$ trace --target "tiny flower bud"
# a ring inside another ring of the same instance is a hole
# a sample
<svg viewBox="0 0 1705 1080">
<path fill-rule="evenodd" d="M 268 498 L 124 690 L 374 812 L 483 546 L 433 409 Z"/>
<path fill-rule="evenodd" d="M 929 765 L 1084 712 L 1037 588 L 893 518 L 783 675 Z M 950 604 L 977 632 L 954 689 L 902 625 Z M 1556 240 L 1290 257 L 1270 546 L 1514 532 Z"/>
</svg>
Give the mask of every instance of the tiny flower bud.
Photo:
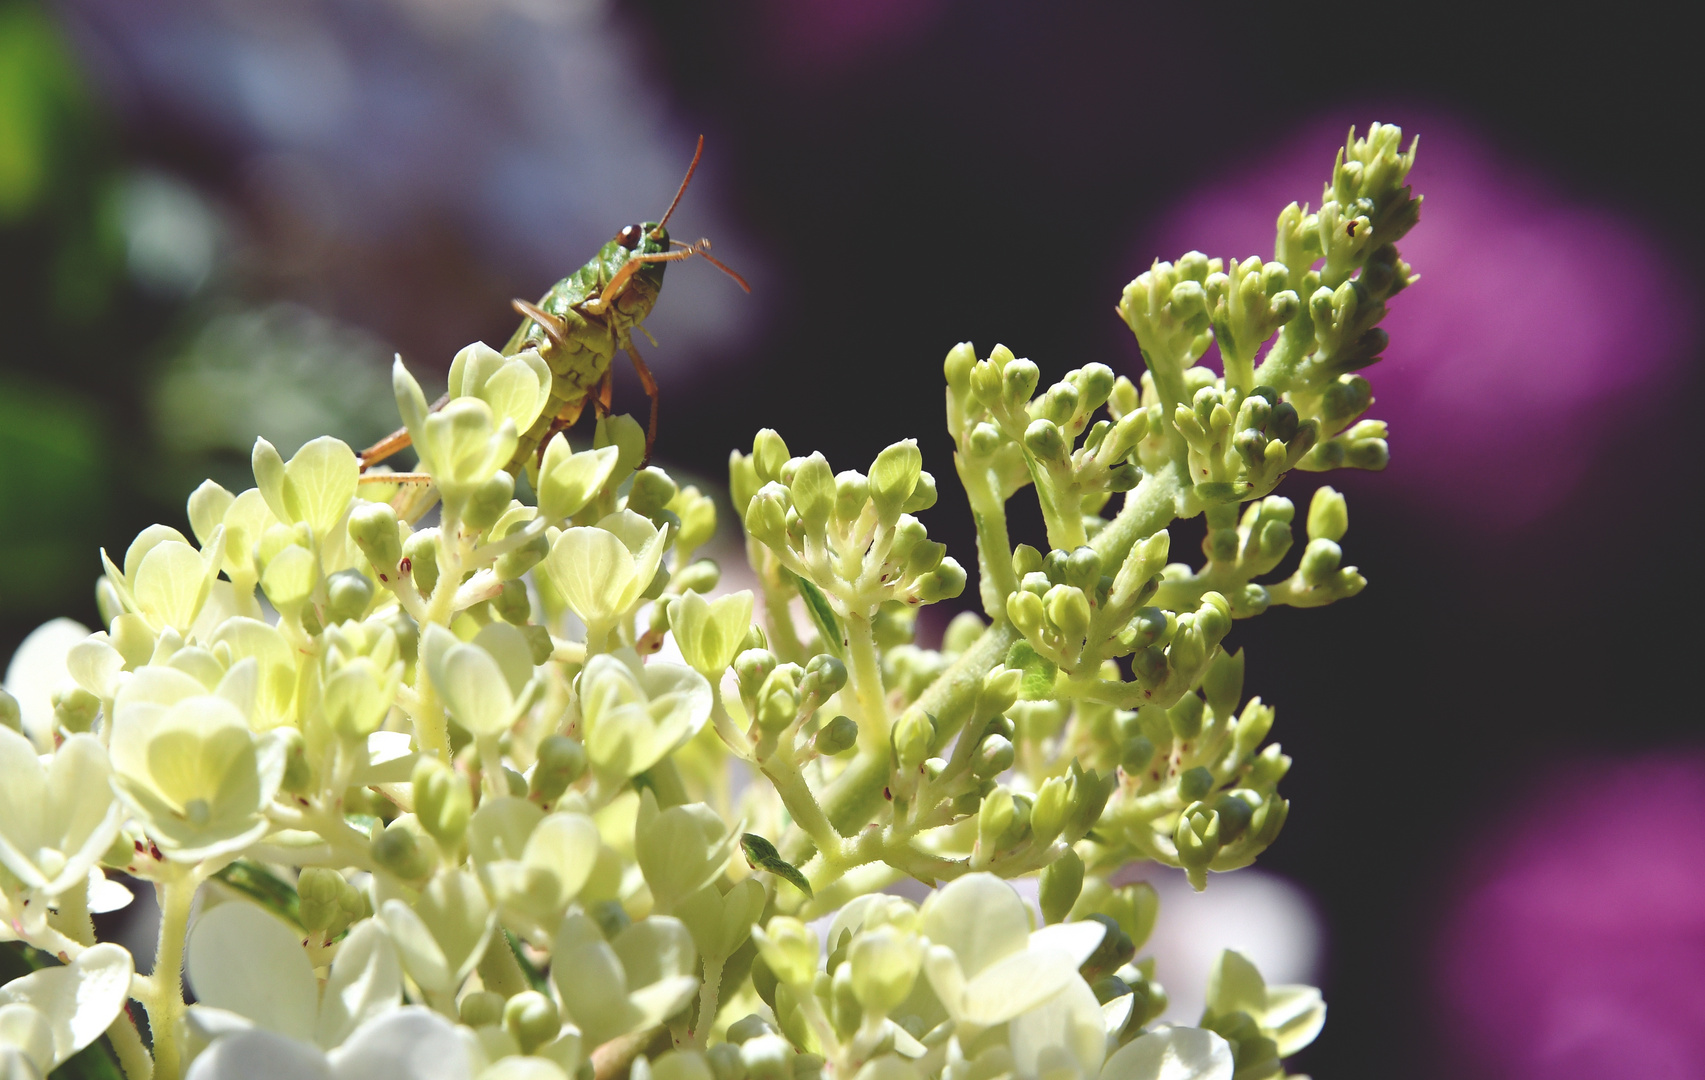
<svg viewBox="0 0 1705 1080">
<path fill-rule="evenodd" d="M 1059 426 L 1050 420 L 1044 418 L 1033 421 L 1024 431 L 1024 442 L 1027 449 L 1038 457 L 1045 460 L 1055 460 L 1065 455 L 1067 446 L 1064 436 Z"/>
<path fill-rule="evenodd" d="M 808 528 L 814 530 L 821 529 L 834 509 L 836 494 L 835 482 L 828 463 L 821 453 L 813 453 L 799 464 L 789 485 L 793 505 Z"/>
<path fill-rule="evenodd" d="M 847 716 L 837 716 L 822 727 L 818 732 L 814 741 L 814 749 L 820 754 L 827 756 L 836 756 L 850 750 L 856 745 L 858 732 L 857 724 Z"/>
<path fill-rule="evenodd" d="M 504 1018 L 505 1000 L 502 995 L 491 991 L 480 990 L 469 992 L 463 996 L 458 1004 L 459 1017 L 462 1024 L 475 1029 L 489 1025 L 501 1024 Z"/>
<path fill-rule="evenodd" d="M 683 594 L 690 592 L 706 594 L 715 589 L 720 580 L 720 568 L 714 560 L 705 558 L 691 563 L 674 576 L 672 580 L 677 591 Z"/>
<path fill-rule="evenodd" d="M 399 537 L 398 521 L 394 510 L 386 503 L 358 502 L 350 514 L 347 527 L 350 536 L 377 572 L 389 578 L 393 577 L 402 555 L 402 546 Z"/>
<path fill-rule="evenodd" d="M 1213 776 L 1207 768 L 1197 765 L 1181 774 L 1178 780 L 1178 789 L 1180 797 L 1186 802 L 1195 802 L 1204 799 L 1213 786 Z"/>
<path fill-rule="evenodd" d="M 14 731 L 22 732 L 21 711 L 17 698 L 0 688 L 0 726 L 4 726 Z"/>
<path fill-rule="evenodd" d="M 537 760 L 529 785 L 529 795 L 537 802 L 553 802 L 584 773 L 587 761 L 585 750 L 579 741 L 566 736 L 553 734 L 540 741 L 537 753 Z"/>
<path fill-rule="evenodd" d="M 531 1054 L 534 1050 L 557 1037 L 562 1027 L 559 1011 L 553 1001 L 538 991 L 526 990 L 508 999 L 503 1009 L 502 1020 L 504 1028 L 516 1042 L 523 1054 Z"/>
<path fill-rule="evenodd" d="M 1081 859 L 1072 848 L 1068 847 L 1060 857 L 1043 869 L 1040 878 L 1038 900 L 1045 922 L 1050 925 L 1062 922 L 1076 903 L 1083 887 L 1084 867 Z"/>
<path fill-rule="evenodd" d="M 858 519 L 869 499 L 869 483 L 864 475 L 856 471 L 848 470 L 835 475 L 835 517 L 844 524 L 850 525 Z"/>
<path fill-rule="evenodd" d="M 905 508 L 919 482 L 922 470 L 922 458 L 915 439 L 908 439 L 893 444 L 883 450 L 872 464 L 868 481 L 871 500 L 880 519 L 884 521 L 894 521 Z"/>
<path fill-rule="evenodd" d="M 810 987 L 817 972 L 819 950 L 817 935 L 811 928 L 793 917 L 775 916 L 763 927 L 753 926 L 752 936 L 760 955 L 779 981 L 794 987 Z"/>
<path fill-rule="evenodd" d="M 1013 550 L 1012 565 L 1015 575 L 1021 578 L 1031 573 L 1040 571 L 1043 564 L 1042 554 L 1033 546 L 1026 544 L 1019 544 Z"/>
<path fill-rule="evenodd" d="M 1335 542 L 1341 540 L 1347 529 L 1347 503 L 1343 495 L 1327 485 L 1316 490 L 1311 502 L 1307 520 L 1307 532 L 1311 541 L 1322 539 Z"/>
<path fill-rule="evenodd" d="M 800 688 L 802 694 L 815 694 L 820 700 L 825 699 L 837 692 L 846 684 L 848 676 L 845 666 L 841 661 L 827 654 L 818 654 L 809 661 Z"/>
<path fill-rule="evenodd" d="M 678 485 L 662 470 L 654 466 L 636 471 L 625 508 L 650 519 L 670 504 L 679 492 Z"/>
<path fill-rule="evenodd" d="M 906 711 L 895 726 L 893 735 L 896 758 L 900 769 L 904 771 L 917 770 L 930 755 L 931 744 L 934 737 L 934 729 L 929 717 L 917 709 Z"/>
<path fill-rule="evenodd" d="M 752 462 L 760 482 L 767 483 L 779 480 L 782 466 L 791 456 L 785 443 L 779 434 L 772 429 L 764 428 L 755 435 L 753 446 Z"/>
<path fill-rule="evenodd" d="M 1002 383 L 1001 397 L 1007 408 L 1015 410 L 1025 405 L 1033 395 L 1038 384 L 1040 372 L 1038 366 L 1027 359 L 1012 359 L 1005 363 L 1001 372 Z"/>
<path fill-rule="evenodd" d="M 423 755 L 417 761 L 411 777 L 416 817 L 422 828 L 447 851 L 453 851 L 459 846 L 472 812 L 472 791 L 466 779 L 437 758 Z"/>
<path fill-rule="evenodd" d="M 432 870 L 432 860 L 430 854 L 419 844 L 411 830 L 401 824 L 393 823 L 374 837 L 370 850 L 375 863 L 405 881 L 414 881 L 423 878 Z"/>
<path fill-rule="evenodd" d="M 439 531 L 435 528 L 418 531 L 410 535 L 403 545 L 404 556 L 410 561 L 410 572 L 416 588 L 424 595 L 430 595 L 436 585 L 438 578 L 437 556 Z"/>
<path fill-rule="evenodd" d="M 374 593 L 373 585 L 366 575 L 357 570 L 349 569 L 332 574 L 326 580 L 327 600 L 325 616 L 328 624 L 360 619 L 366 612 Z"/>
<path fill-rule="evenodd" d="M 1050 621 L 1069 642 L 1082 638 L 1087 631 L 1092 616 L 1088 599 L 1082 589 L 1067 585 L 1057 585 L 1050 590 L 1042 600 Z"/>
<path fill-rule="evenodd" d="M 1013 766 L 1015 750 L 1010 740 L 999 735 L 991 735 L 983 740 L 975 753 L 971 767 L 974 776 L 981 780 L 993 779 Z"/>
<path fill-rule="evenodd" d="M 743 695 L 755 697 L 759 689 L 776 668 L 777 662 L 775 656 L 766 649 L 758 648 L 750 648 L 737 655 L 732 665 Z"/>
</svg>

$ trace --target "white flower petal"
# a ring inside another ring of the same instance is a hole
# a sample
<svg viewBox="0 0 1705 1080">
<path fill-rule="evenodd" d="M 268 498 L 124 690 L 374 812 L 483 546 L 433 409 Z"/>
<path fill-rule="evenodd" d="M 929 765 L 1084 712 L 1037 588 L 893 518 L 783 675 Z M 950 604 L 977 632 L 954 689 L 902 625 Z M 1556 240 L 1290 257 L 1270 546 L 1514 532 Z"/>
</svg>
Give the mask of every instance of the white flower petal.
<svg viewBox="0 0 1705 1080">
<path fill-rule="evenodd" d="M 230 901 L 203 913 L 189 936 L 187 962 L 188 978 L 199 1002 L 244 1016 L 263 1027 L 300 1040 L 311 1040 L 319 1007 L 318 983 L 296 934 L 279 920 L 245 901 Z"/>
<path fill-rule="evenodd" d="M 930 898 L 923 906 L 922 932 L 933 944 L 951 948 L 968 977 L 1009 955 L 1026 948 L 1032 928 L 1029 912 L 1013 887 L 991 874 L 974 872 L 951 882 Z"/>
<path fill-rule="evenodd" d="M 59 618 L 46 623 L 32 631 L 17 648 L 6 670 L 3 687 L 18 700 L 23 730 L 40 751 L 51 749 L 54 726 L 52 695 L 70 680 L 67 661 L 71 649 L 90 635 L 89 629 L 71 619 Z"/>
<path fill-rule="evenodd" d="M 50 1069 L 99 1038 L 117 1017 L 127 998 L 134 969 L 129 952 L 112 942 L 94 945 L 64 967 L 43 969 L 0 986 L 0 1006 L 16 1003 L 31 1006 L 47 1018 L 52 1034 L 54 1057 Z"/>
<path fill-rule="evenodd" d="M 1106 1056 L 1107 1033 L 1100 1004 L 1086 982 L 1081 977 L 1068 980 L 1064 988 L 1046 1001 L 1014 1018 L 1009 1027 L 1010 1046 L 1015 1066 L 1021 1077 L 1034 1078 L 1049 1072 L 1049 1059 L 1063 1052 L 1075 1063 L 1080 1074 L 1086 1077 L 1096 1076 Z"/>
<path fill-rule="evenodd" d="M 363 1022 L 393 1010 L 400 1004 L 402 995 L 402 967 L 395 947 L 378 920 L 367 919 L 355 925 L 341 944 L 322 995 L 314 1040 L 325 1049 L 338 1046 Z"/>
<path fill-rule="evenodd" d="M 417 1006 L 406 1006 L 362 1022 L 330 1056 L 331 1072 L 335 1080 L 465 1080 L 473 1071 L 467 1047 L 451 1022 L 431 1010 Z"/>
<path fill-rule="evenodd" d="M 194 1060 L 186 1075 L 186 1080 L 331 1080 L 332 1074 L 327 1058 L 319 1049 L 305 1042 L 261 1029 L 222 1036 Z"/>
<path fill-rule="evenodd" d="M 1231 1049 L 1225 1039 L 1213 1032 L 1193 1027 L 1170 1027 L 1142 1035 L 1113 1054 L 1102 1069 L 1101 1080 L 1231 1080 L 1235 1069 Z"/>
</svg>

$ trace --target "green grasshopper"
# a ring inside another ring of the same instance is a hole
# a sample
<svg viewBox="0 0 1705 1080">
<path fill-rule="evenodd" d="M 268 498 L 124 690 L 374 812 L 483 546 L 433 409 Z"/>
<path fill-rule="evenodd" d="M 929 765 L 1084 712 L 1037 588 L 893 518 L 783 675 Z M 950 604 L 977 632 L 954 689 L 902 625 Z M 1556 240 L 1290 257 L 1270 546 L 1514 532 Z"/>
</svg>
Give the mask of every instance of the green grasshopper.
<svg viewBox="0 0 1705 1080">
<path fill-rule="evenodd" d="M 627 225 L 586 263 L 552 287 L 536 304 L 517 298 L 511 304 L 524 319 L 502 350 L 504 356 L 535 348 L 553 373 L 551 399 L 533 426 L 521 435 L 508 471 L 517 477 L 554 434 L 575 424 L 590 400 L 599 415 L 608 415 L 611 402 L 611 364 L 618 349 L 628 354 L 651 403 L 644 458 L 648 461 L 657 436 L 659 387 L 631 340 L 634 329 L 646 334 L 643 324 L 657 300 L 667 263 L 700 256 L 728 274 L 749 294 L 751 288 L 742 277 L 710 254 L 708 239 L 690 245 L 671 239 L 665 226 L 689 186 L 705 144 L 701 134 L 688 171 L 672 203 L 659 221 Z M 361 453 L 362 470 L 411 445 L 407 429 L 400 429 Z M 427 482 L 425 474 L 373 474 L 362 479 L 374 482 Z M 441 408 L 449 398 L 444 397 L 432 407 Z"/>
</svg>

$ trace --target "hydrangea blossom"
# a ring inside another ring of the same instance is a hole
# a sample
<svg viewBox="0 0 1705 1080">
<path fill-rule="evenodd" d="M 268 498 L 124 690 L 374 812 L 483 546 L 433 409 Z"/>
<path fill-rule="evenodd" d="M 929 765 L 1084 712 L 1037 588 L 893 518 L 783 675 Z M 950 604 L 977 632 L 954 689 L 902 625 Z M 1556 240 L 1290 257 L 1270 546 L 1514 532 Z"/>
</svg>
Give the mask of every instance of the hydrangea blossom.
<svg viewBox="0 0 1705 1080">
<path fill-rule="evenodd" d="M 1001 348 L 954 347 L 943 362 L 955 470 L 975 512 L 980 612 L 959 615 L 936 650 L 912 640 L 918 608 L 960 596 L 970 577 L 924 525 L 938 488 L 915 439 L 888 446 L 862 473 L 794 452 L 770 429 L 730 460 L 729 482 L 756 588 L 713 598 L 721 570 L 698 555 L 717 530 L 714 499 L 644 464 L 645 435 L 630 417 L 600 419 L 592 448 L 573 451 L 560 431 L 517 463 L 538 503 L 515 499 L 518 439 L 585 395 L 557 353 L 469 348 L 455 359 L 449 401 L 434 410 L 399 360 L 393 388 L 422 473 L 371 472 L 337 439 L 312 440 L 289 459 L 257 440 L 253 488 L 236 494 L 208 482 L 188 498 L 191 535 L 156 525 L 100 565 L 101 631 L 53 623 L 19 651 L 0 705 L 0 914 L 41 970 L 0 988 L 0 1050 L 9 1075 L 43 1075 L 94 1042 L 130 1077 L 764 1080 L 1267 1080 L 1319 1033 L 1326 1007 L 1312 987 L 1271 985 L 1237 952 L 1219 956 L 1197 1026 L 1159 1023 L 1168 1002 L 1148 944 L 1158 895 L 1116 875 L 1138 859 L 1183 869 L 1195 889 L 1252 863 L 1278 836 L 1288 812 L 1272 707 L 1243 693 L 1243 654 L 1224 647 L 1234 622 L 1278 605 L 1317 607 L 1356 595 L 1367 582 L 1344 558 L 1346 500 L 1323 486 L 1303 513 L 1275 490 L 1290 471 L 1383 467 L 1389 452 L 1361 369 L 1379 357 L 1386 304 L 1414 279 L 1395 247 L 1419 216 L 1399 131 L 1377 125 L 1340 154 L 1319 209 L 1284 209 L 1272 259 L 1160 261 L 1125 288 L 1118 307 L 1149 364 L 1136 381 L 1093 363 L 1043 387 L 1040 366 Z M 90 912 L 119 901 L 107 870 L 155 888 L 162 919 L 154 970 L 139 976 L 124 949 L 96 941 Z M 1028 487 L 1040 503 L 1050 550 L 1009 543 L 1006 505 Z M 1208 524 L 1201 563 L 1174 562 L 1167 525 L 1200 514 Z M 884 891 L 907 877 L 933 889 L 920 905 Z M 1212 341 L 1227 360 L 1223 377 L 1195 364 Z M 1034 911 L 1009 882 L 1037 876 Z M 1297 523 L 1308 541 L 1287 564 Z M 146 1012 L 144 1040 L 125 1000 Z"/>
</svg>

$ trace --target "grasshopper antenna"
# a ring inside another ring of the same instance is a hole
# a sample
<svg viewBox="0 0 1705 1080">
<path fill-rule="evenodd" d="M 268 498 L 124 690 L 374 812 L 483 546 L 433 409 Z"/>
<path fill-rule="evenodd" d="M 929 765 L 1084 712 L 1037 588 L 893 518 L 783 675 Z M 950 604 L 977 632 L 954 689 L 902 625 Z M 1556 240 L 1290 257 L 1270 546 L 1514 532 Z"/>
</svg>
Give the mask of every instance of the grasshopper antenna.
<svg viewBox="0 0 1705 1080">
<path fill-rule="evenodd" d="M 700 160 L 704 144 L 704 137 L 702 133 L 698 138 L 696 149 L 690 165 L 674 199 L 658 223 L 658 231 L 663 228 L 678 205 L 688 187 Z"/>
<path fill-rule="evenodd" d="M 744 291 L 750 294 L 751 290 L 749 284 L 742 276 L 715 257 L 709 253 L 711 244 L 707 238 L 701 238 L 696 245 L 690 245 L 680 241 L 670 241 L 674 246 L 685 249 L 687 253 L 697 255 L 702 257 L 736 281 Z"/>
</svg>

